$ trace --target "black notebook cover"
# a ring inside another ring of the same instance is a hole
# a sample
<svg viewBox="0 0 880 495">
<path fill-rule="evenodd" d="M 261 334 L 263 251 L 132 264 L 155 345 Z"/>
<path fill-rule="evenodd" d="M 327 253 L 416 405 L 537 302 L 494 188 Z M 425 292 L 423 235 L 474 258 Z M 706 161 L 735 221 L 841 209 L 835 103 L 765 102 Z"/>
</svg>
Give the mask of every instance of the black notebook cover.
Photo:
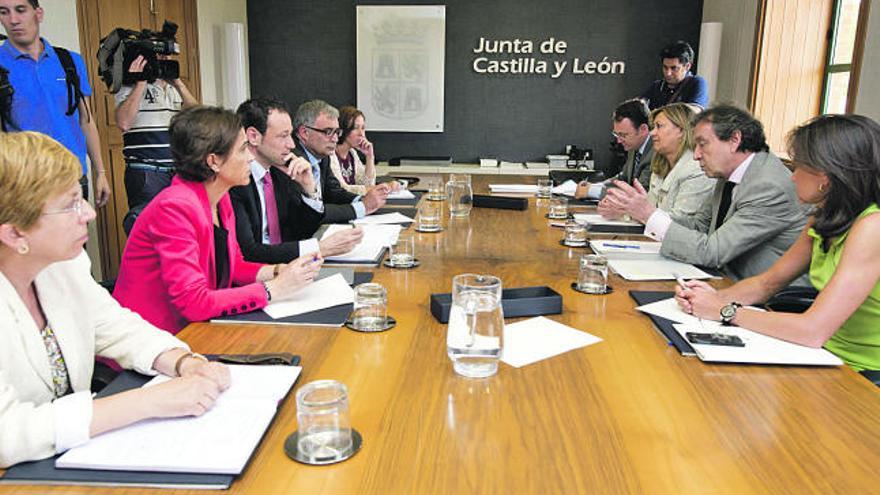
<svg viewBox="0 0 880 495">
<path fill-rule="evenodd" d="M 656 327 L 669 343 L 675 347 L 682 355 L 691 356 L 696 355 L 695 350 L 672 326 L 675 322 L 655 315 L 646 314 L 652 321 Z M 674 296 L 674 292 L 668 291 L 629 291 L 630 296 L 640 306 L 666 299 Z"/>
<path fill-rule="evenodd" d="M 644 235 L 644 225 L 598 225 L 594 224 L 587 227 L 588 232 L 593 233 L 623 234 Z"/>
<path fill-rule="evenodd" d="M 235 475 L 217 474 L 144 472 L 105 470 L 71 469 L 55 469 L 55 460 L 61 455 L 42 460 L 18 464 L 8 469 L 0 479 L 0 484 L 73 485 L 185 488 L 214 489 L 228 489 L 235 478 Z M 152 378 L 132 371 L 124 371 L 96 396 L 100 398 L 141 386 Z"/>
<path fill-rule="evenodd" d="M 477 208 L 492 208 L 501 209 L 524 210 L 528 209 L 528 199 L 520 197 L 512 197 L 489 195 L 473 194 L 473 206 Z"/>
<path fill-rule="evenodd" d="M 278 319 L 274 319 L 262 310 L 234 315 L 229 315 L 212 319 L 211 323 L 248 323 L 271 324 L 306 325 L 319 326 L 328 326 L 341 327 L 345 322 L 353 309 L 353 303 L 348 303 L 310 312 Z"/>
</svg>

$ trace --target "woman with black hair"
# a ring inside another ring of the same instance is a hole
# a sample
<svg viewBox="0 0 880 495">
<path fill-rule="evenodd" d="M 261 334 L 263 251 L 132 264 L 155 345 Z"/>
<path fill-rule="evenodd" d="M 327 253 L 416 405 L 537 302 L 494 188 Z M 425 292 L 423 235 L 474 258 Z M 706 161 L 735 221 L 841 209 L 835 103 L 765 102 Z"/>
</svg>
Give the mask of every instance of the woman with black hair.
<svg viewBox="0 0 880 495">
<path fill-rule="evenodd" d="M 880 125 L 866 117 L 855 115 L 827 115 L 818 117 L 795 129 L 789 134 L 788 147 L 795 169 L 792 175 L 800 201 L 816 206 L 813 218 L 791 248 L 766 272 L 744 280 L 724 290 L 716 291 L 703 282 L 692 281 L 676 291 L 676 299 L 685 311 L 699 317 L 718 320 L 802 345 L 826 348 L 857 370 L 880 370 L 880 257 L 876 248 L 880 243 L 880 157 Z M 812 306 L 803 314 L 755 311 L 739 307 L 764 301 L 806 271 L 811 281 L 820 292 Z"/>
</svg>

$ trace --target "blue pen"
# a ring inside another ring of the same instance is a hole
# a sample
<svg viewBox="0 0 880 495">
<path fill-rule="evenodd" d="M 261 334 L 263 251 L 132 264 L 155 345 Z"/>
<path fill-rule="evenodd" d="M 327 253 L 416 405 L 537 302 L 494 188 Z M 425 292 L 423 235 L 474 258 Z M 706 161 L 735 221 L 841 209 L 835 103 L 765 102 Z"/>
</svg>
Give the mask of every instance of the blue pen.
<svg viewBox="0 0 880 495">
<path fill-rule="evenodd" d="M 636 249 L 636 250 L 640 249 L 640 246 L 631 245 L 619 244 L 607 243 L 603 244 L 607 247 L 619 248 Z"/>
</svg>

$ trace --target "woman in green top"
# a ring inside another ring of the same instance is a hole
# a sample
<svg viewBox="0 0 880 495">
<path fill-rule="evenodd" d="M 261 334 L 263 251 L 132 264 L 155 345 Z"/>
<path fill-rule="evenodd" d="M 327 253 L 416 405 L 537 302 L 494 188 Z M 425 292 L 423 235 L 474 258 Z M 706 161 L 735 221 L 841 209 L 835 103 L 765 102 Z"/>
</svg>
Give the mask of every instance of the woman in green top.
<svg viewBox="0 0 880 495">
<path fill-rule="evenodd" d="M 727 289 L 716 291 L 704 282 L 692 281 L 676 291 L 676 298 L 683 310 L 699 317 L 725 321 L 751 330 L 810 347 L 824 347 L 838 356 L 856 370 L 880 370 L 880 232 L 880 153 L 880 125 L 866 117 L 855 115 L 827 115 L 817 117 L 789 133 L 788 146 L 794 169 L 792 176 L 800 200 L 815 206 L 814 215 L 798 239 L 784 255 L 765 273 L 743 280 Z M 821 291 L 812 306 L 803 314 L 756 311 L 737 307 L 763 302 L 808 270 L 812 284 Z"/>
</svg>

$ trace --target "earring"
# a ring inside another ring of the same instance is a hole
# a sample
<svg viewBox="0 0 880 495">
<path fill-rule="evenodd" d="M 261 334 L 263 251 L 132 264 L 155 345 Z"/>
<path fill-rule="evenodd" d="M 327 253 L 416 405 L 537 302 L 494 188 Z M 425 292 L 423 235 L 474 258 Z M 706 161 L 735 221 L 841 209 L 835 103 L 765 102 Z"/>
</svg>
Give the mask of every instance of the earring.
<svg viewBox="0 0 880 495">
<path fill-rule="evenodd" d="M 825 186 L 827 186 L 823 183 L 818 185 L 818 192 L 823 193 L 825 192 Z"/>
<path fill-rule="evenodd" d="M 19 245 L 17 249 L 17 252 L 22 255 L 25 255 L 29 253 L 29 246 L 26 242 L 24 243 Z"/>
</svg>

